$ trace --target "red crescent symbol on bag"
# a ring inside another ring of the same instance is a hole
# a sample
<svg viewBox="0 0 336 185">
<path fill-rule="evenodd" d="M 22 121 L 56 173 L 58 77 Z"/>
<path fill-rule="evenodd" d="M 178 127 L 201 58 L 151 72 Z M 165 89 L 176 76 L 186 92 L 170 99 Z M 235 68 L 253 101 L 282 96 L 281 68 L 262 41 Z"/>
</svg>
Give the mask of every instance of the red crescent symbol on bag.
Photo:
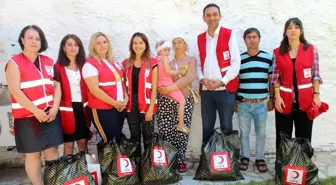
<svg viewBox="0 0 336 185">
<path fill-rule="evenodd" d="M 218 163 L 221 164 L 224 162 L 224 158 L 222 156 L 218 156 L 219 159 L 220 157 L 221 161 Z"/>
<path fill-rule="evenodd" d="M 161 158 L 162 156 L 162 155 L 161 151 L 157 151 L 159 154 L 158 158 Z"/>
<path fill-rule="evenodd" d="M 299 177 L 299 173 L 296 171 L 291 171 L 296 174 L 294 175 L 296 176 L 292 176 L 292 178 L 297 179 Z"/>
<path fill-rule="evenodd" d="M 127 163 L 126 164 L 124 167 L 128 167 L 129 165 L 129 161 L 126 159 L 123 160 Z"/>
</svg>

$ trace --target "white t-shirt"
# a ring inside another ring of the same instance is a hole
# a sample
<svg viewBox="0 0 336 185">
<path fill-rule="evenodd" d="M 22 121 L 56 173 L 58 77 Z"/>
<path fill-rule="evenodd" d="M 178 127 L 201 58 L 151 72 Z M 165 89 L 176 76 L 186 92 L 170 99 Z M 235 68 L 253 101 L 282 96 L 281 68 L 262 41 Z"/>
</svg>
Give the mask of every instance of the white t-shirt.
<svg viewBox="0 0 336 185">
<path fill-rule="evenodd" d="M 65 67 L 65 70 L 69 81 L 71 94 L 72 100 L 72 102 L 82 102 L 81 90 L 80 85 L 80 72 L 79 70 L 75 71 L 69 69 Z"/>
<path fill-rule="evenodd" d="M 97 68 L 96 68 L 92 65 L 90 63 L 86 62 L 83 67 L 82 72 L 82 74 L 84 79 L 90 77 L 94 76 L 98 76 L 99 73 L 98 72 Z M 122 101 L 124 98 L 122 84 L 123 82 L 120 80 L 116 83 L 117 87 L 117 101 Z M 104 59 L 103 60 L 108 67 L 109 67 L 112 72 L 116 71 L 116 70 L 112 64 L 111 66 L 111 64 L 108 60 Z M 119 64 L 116 65 L 119 67 Z"/>
</svg>

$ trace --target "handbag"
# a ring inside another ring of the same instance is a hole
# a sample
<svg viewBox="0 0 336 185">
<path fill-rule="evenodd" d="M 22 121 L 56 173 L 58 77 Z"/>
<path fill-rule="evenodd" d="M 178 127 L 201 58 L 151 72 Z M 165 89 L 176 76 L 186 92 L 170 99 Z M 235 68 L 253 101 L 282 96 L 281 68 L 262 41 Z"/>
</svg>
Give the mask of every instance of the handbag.
<svg viewBox="0 0 336 185">
<path fill-rule="evenodd" d="M 189 90 L 190 90 L 194 100 L 194 103 L 197 104 L 199 103 L 199 99 L 200 97 L 199 93 L 192 88 L 191 89 L 188 85 Z"/>
</svg>

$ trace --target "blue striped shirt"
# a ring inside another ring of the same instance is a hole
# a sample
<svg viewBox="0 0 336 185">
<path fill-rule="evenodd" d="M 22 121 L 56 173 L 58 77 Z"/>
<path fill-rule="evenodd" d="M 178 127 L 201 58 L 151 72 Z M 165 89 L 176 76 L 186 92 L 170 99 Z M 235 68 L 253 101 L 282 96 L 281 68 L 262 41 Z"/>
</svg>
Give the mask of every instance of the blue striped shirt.
<svg viewBox="0 0 336 185">
<path fill-rule="evenodd" d="M 239 80 L 240 82 L 238 92 L 238 96 L 242 96 L 244 98 L 253 99 L 268 98 L 268 76 L 272 74 L 273 67 L 272 66 L 272 55 L 261 50 L 257 55 L 251 56 L 246 52 L 241 54 L 241 65 L 239 75 Z"/>
</svg>

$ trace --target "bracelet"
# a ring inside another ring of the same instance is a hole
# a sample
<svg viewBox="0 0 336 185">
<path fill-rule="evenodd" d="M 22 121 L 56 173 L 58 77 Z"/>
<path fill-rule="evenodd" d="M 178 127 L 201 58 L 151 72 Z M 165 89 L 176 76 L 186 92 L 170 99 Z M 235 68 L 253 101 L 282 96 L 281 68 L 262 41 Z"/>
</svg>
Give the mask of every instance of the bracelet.
<svg viewBox="0 0 336 185">
<path fill-rule="evenodd" d="M 318 95 L 321 93 L 319 92 L 315 92 L 312 94 L 316 95 L 314 94 Z"/>
</svg>

